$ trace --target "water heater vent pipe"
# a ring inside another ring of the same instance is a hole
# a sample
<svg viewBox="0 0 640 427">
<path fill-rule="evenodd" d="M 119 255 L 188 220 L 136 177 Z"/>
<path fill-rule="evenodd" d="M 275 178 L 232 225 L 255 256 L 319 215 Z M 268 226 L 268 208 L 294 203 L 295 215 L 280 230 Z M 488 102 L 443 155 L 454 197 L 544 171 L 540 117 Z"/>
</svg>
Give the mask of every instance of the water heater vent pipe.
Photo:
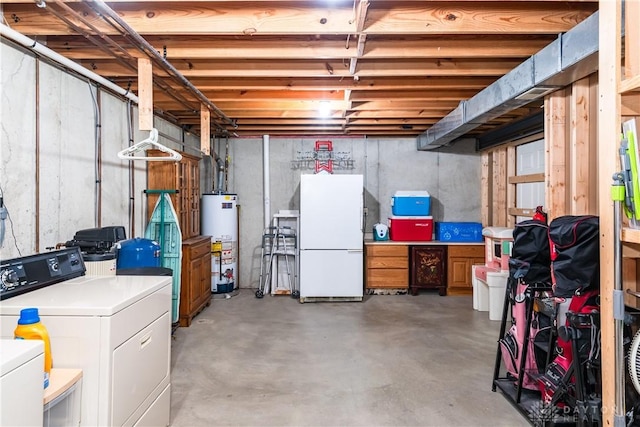
<svg viewBox="0 0 640 427">
<path fill-rule="evenodd" d="M 270 184 L 269 177 L 270 173 L 269 166 L 269 145 L 270 139 L 269 135 L 263 135 L 263 183 L 264 205 L 264 227 L 265 229 L 269 227 L 271 218 L 270 199 Z"/>
</svg>

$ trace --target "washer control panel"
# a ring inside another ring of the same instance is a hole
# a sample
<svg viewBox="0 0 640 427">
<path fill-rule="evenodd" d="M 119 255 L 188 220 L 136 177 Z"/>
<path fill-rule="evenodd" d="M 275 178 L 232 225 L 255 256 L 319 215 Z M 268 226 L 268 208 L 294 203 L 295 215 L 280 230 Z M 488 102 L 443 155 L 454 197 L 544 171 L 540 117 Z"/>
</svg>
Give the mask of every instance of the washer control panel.
<svg viewBox="0 0 640 427">
<path fill-rule="evenodd" d="M 79 247 L 73 247 L 44 253 L 0 261 L 0 300 L 2 300 L 66 280 L 84 275 L 86 270 Z"/>
</svg>

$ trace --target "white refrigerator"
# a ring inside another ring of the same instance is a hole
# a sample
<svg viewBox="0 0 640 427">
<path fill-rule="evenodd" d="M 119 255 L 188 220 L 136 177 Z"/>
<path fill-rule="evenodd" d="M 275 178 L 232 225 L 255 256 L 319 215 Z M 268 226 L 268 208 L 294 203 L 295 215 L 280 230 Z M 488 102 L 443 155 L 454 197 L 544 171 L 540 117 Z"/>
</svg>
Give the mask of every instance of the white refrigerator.
<svg viewBox="0 0 640 427">
<path fill-rule="evenodd" d="M 316 174 L 301 176 L 300 195 L 300 229 L 299 233 L 300 243 L 300 302 L 306 302 L 328 300 L 361 301 L 363 294 L 363 175 L 346 175 Z"/>
</svg>

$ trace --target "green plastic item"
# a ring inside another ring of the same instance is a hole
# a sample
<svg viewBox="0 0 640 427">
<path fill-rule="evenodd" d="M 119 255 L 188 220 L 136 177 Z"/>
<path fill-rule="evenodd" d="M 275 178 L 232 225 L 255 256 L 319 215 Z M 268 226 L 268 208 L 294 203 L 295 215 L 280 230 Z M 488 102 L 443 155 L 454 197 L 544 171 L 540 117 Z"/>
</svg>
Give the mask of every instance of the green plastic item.
<svg viewBox="0 0 640 427">
<path fill-rule="evenodd" d="M 179 319 L 179 307 L 181 280 L 182 238 L 178 217 L 173 206 L 169 193 L 176 191 L 171 191 L 153 190 L 160 192 L 160 196 L 157 201 L 150 220 L 145 232 L 145 237 L 155 241 L 160 245 L 161 249 L 160 258 L 162 267 L 173 269 L 172 296 L 172 323 L 177 323 Z"/>
</svg>

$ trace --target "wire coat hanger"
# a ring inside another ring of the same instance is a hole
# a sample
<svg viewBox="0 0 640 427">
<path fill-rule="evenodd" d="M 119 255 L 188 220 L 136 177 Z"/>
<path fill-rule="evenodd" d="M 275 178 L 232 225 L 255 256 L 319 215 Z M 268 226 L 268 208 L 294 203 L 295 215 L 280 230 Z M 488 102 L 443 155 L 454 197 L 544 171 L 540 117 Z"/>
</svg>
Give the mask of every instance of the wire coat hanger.
<svg viewBox="0 0 640 427">
<path fill-rule="evenodd" d="M 150 132 L 150 134 L 148 138 L 120 151 L 117 155 L 121 159 L 133 161 L 133 160 L 156 161 L 179 161 L 183 158 L 181 154 L 157 142 L 158 138 L 158 132 L 156 128 L 153 128 Z M 150 148 L 154 148 L 170 155 L 157 157 L 133 155 L 139 151 L 143 151 Z"/>
</svg>

